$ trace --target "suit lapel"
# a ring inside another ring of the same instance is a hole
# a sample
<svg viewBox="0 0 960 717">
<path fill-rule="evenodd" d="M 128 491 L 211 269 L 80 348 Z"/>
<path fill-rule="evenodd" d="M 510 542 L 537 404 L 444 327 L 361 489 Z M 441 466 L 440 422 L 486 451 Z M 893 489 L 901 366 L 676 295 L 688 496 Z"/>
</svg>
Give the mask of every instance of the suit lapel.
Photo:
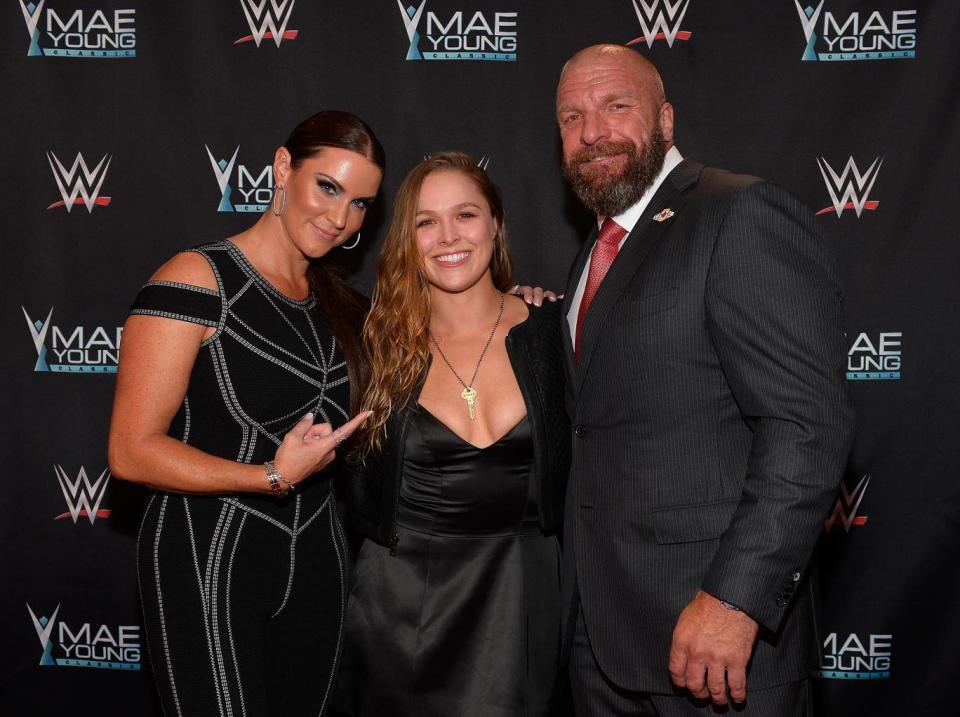
<svg viewBox="0 0 960 717">
<path fill-rule="evenodd" d="M 660 221 L 653 220 L 661 211 L 668 208 L 677 213 L 685 202 L 682 192 L 697 181 L 702 167 L 699 163 L 685 160 L 670 173 L 648 204 L 646 210 L 631 232 L 595 295 L 584 322 L 578 361 L 576 365 L 576 386 L 578 395 L 595 348 L 601 335 L 604 324 L 611 310 L 656 243 L 674 226 L 675 219 L 671 218 Z"/>
</svg>

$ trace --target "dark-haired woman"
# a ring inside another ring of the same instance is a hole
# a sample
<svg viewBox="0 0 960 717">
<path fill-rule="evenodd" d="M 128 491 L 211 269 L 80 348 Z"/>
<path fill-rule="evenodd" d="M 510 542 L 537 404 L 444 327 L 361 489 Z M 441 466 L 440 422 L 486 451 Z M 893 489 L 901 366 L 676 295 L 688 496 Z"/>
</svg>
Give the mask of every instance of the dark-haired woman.
<svg viewBox="0 0 960 717">
<path fill-rule="evenodd" d="M 125 326 L 109 441 L 109 464 L 115 476 L 152 487 L 138 540 L 138 571 L 148 646 L 164 710 L 167 715 L 318 715 L 327 711 L 340 652 L 346 595 L 346 550 L 331 490 L 331 463 L 339 446 L 368 414 L 350 418 L 365 300 L 344 285 L 327 263 L 328 253 L 356 237 L 382 180 L 384 157 L 379 141 L 360 119 L 343 112 L 321 112 L 298 125 L 273 159 L 275 190 L 272 205 L 251 228 L 233 237 L 178 254 L 161 266 L 140 291 Z"/>
<path fill-rule="evenodd" d="M 373 374 L 363 404 L 375 411 L 358 448 L 365 465 L 345 486 L 352 499 L 351 523 L 369 537 L 360 550 L 348 610 L 347 655 L 341 675 L 342 709 L 366 717 L 536 717 L 554 714 L 560 627 L 558 531 L 569 453 L 569 430 L 565 414 L 559 307 L 549 302 L 538 308 L 505 293 L 511 282 L 503 206 L 495 185 L 468 155 L 444 152 L 428 158 L 408 175 L 398 192 L 391 224 L 378 264 L 376 289 L 363 334 Z"/>
</svg>

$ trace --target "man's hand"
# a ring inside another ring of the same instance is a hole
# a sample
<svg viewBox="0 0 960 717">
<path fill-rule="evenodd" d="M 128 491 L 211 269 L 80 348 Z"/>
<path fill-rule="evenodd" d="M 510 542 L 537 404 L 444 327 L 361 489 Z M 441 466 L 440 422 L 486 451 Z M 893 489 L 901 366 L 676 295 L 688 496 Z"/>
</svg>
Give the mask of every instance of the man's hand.
<svg viewBox="0 0 960 717">
<path fill-rule="evenodd" d="M 699 590 L 697 595 L 682 611 L 674 630 L 669 660 L 669 669 L 673 683 L 678 687 L 687 689 L 694 696 L 700 699 L 710 698 L 716 705 L 727 704 L 727 686 L 733 701 L 742 703 L 746 698 L 746 671 L 758 630 L 758 624 L 744 612 L 723 607 L 718 599 Z"/>
</svg>

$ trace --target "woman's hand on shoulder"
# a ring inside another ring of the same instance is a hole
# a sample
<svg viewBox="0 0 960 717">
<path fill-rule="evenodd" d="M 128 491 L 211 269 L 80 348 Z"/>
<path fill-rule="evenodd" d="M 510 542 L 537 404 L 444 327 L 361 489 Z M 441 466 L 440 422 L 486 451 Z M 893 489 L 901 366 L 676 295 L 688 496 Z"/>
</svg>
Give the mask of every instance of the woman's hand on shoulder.
<svg viewBox="0 0 960 717">
<path fill-rule="evenodd" d="M 510 289 L 508 293 L 522 297 L 527 304 L 532 304 L 540 307 L 545 299 L 551 302 L 555 302 L 563 298 L 563 294 L 558 294 L 551 290 L 544 289 L 540 287 L 533 287 L 525 285 L 517 285 Z"/>
</svg>

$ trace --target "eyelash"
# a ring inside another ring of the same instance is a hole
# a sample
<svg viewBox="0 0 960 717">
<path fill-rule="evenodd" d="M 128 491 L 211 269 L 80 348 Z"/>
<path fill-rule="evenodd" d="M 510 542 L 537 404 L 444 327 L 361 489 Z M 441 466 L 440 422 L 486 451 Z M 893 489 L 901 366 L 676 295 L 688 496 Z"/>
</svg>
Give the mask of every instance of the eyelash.
<svg viewBox="0 0 960 717">
<path fill-rule="evenodd" d="M 335 186 L 328 182 L 322 181 L 318 181 L 317 184 L 319 189 L 325 193 L 334 197 L 339 196 L 339 192 Z M 358 208 L 365 211 L 369 208 L 370 204 L 369 200 L 359 199 L 355 199 L 351 203 Z"/>
</svg>

